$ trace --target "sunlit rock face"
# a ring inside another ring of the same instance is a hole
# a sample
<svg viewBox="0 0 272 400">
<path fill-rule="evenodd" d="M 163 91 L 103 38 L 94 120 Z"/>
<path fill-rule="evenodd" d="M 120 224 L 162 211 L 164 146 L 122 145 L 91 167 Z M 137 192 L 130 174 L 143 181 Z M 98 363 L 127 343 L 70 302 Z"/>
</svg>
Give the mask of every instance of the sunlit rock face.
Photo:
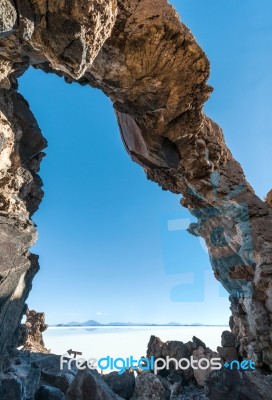
<svg viewBox="0 0 272 400">
<path fill-rule="evenodd" d="M 206 240 L 215 276 L 230 293 L 232 317 L 229 324 L 237 339 L 241 355 L 255 360 L 260 366 L 265 365 L 272 369 L 271 317 L 272 311 L 271 269 L 272 253 L 271 196 L 264 202 L 258 198 L 246 180 L 241 167 L 233 158 L 225 143 L 222 129 L 202 112 L 202 107 L 212 90 L 207 81 L 209 74 L 209 62 L 190 31 L 183 25 L 173 7 L 164 0 L 106 0 L 17 1 L 15 6 L 11 0 L 4 0 L 0 18 L 1 148 L 1 245 L 0 286 L 1 292 L 0 327 L 0 353 L 9 344 L 11 335 L 17 329 L 25 300 L 31 286 L 31 280 L 38 267 L 36 258 L 29 256 L 28 249 L 35 240 L 35 229 L 29 217 L 37 208 L 42 197 L 41 182 L 37 174 L 45 142 L 34 118 L 24 100 L 16 92 L 16 78 L 32 65 L 45 71 L 64 76 L 67 81 L 100 88 L 112 100 L 125 147 L 133 159 L 144 168 L 148 179 L 155 180 L 162 188 L 182 195 L 181 203 L 198 219 L 189 229 L 190 233 L 201 236 Z M 8 324 L 12 314 L 13 324 Z"/>
<path fill-rule="evenodd" d="M 25 324 L 21 324 L 21 331 L 22 331 L 20 336 L 21 342 L 17 343 L 23 346 L 23 351 L 27 351 L 39 353 L 43 353 L 45 354 L 50 353 L 50 350 L 46 349 L 44 344 L 43 337 L 43 332 L 49 327 L 45 322 L 45 314 L 31 310 L 26 309 L 26 319 Z"/>
<path fill-rule="evenodd" d="M 75 79 L 80 78 L 92 63 L 106 39 L 110 36 L 115 20 L 117 5 L 115 0 L 84 0 L 80 1 L 72 0 L 29 0 L 17 0 L 16 5 L 10 0 L 4 0 L 3 13 L 0 18 L 1 38 L 6 39 L 5 48 L 1 53 L 5 56 L 12 56 L 12 60 L 18 59 L 19 63 L 23 59 L 36 63 L 49 63 L 51 68 L 69 74 Z"/>
</svg>

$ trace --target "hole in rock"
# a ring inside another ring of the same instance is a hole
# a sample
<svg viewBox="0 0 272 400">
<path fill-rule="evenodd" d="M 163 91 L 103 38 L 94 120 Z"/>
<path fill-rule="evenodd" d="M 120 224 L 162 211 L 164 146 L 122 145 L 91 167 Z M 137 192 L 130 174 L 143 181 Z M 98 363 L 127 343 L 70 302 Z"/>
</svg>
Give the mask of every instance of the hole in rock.
<svg viewBox="0 0 272 400">
<path fill-rule="evenodd" d="M 167 324 L 174 321 L 183 324 L 227 324 L 230 313 L 228 298 L 214 278 L 205 246 L 201 241 L 188 233 L 186 228 L 193 217 L 179 203 L 179 196 L 163 191 L 154 183 L 147 180 L 141 167 L 131 161 L 123 146 L 110 100 L 101 92 L 90 87 L 66 84 L 63 79 L 31 68 L 20 79 L 20 91 L 28 101 L 48 144 L 40 173 L 44 186 L 45 197 L 33 219 L 38 228 L 39 239 L 32 251 L 40 256 L 40 270 L 36 276 L 28 301 L 29 308 L 45 312 L 47 324 L 54 325 L 70 322 L 96 321 L 101 324 L 121 322 Z M 198 336 L 213 348 L 220 343 L 221 327 L 217 327 L 211 335 L 195 327 L 189 327 L 183 332 L 164 327 L 160 334 L 153 328 L 135 328 L 136 336 L 118 342 L 115 335 L 108 341 L 109 351 L 116 351 L 116 344 L 128 353 L 145 353 L 148 337 L 155 333 L 164 340 L 176 339 L 186 341 L 194 335 Z M 62 336 L 57 340 L 52 328 L 45 332 L 45 345 L 55 352 L 62 353 L 72 346 L 87 348 L 93 357 L 92 348 L 99 342 L 88 334 L 108 332 L 106 327 L 99 328 L 91 326 L 79 332 L 75 340 L 72 330 L 66 330 L 66 341 Z M 79 340 L 83 335 L 86 341 Z"/>
</svg>

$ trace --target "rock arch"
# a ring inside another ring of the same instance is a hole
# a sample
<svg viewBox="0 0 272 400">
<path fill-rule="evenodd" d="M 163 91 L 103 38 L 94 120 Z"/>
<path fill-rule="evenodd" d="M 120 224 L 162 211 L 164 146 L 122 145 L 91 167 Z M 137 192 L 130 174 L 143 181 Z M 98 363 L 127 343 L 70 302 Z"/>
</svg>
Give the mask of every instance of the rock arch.
<svg viewBox="0 0 272 400">
<path fill-rule="evenodd" d="M 29 253 L 28 249 L 34 243 L 36 236 L 31 216 L 37 209 L 42 198 L 42 183 L 37 173 L 46 143 L 26 101 L 17 92 L 17 78 L 31 65 L 48 73 L 55 73 L 68 81 L 100 88 L 112 100 L 125 147 L 133 159 L 143 167 L 148 178 L 158 183 L 162 188 L 182 195 L 181 204 L 197 217 L 198 222 L 190 226 L 189 230 L 192 234 L 201 236 L 206 240 L 215 276 L 230 293 L 231 311 L 230 327 L 239 340 L 241 356 L 253 358 L 261 366 L 272 368 L 271 318 L 272 310 L 271 274 L 272 249 L 271 201 L 265 202 L 258 198 L 246 180 L 241 167 L 226 146 L 221 128 L 203 113 L 202 107 L 213 89 L 206 83 L 209 76 L 209 62 L 189 30 L 183 25 L 174 9 L 164 0 L 51 0 L 2 0 L 0 22 L 0 154 L 0 197 L 1 246 L 0 259 L 0 355 L 15 344 L 15 339 L 32 279 L 38 269 L 38 257 Z"/>
</svg>

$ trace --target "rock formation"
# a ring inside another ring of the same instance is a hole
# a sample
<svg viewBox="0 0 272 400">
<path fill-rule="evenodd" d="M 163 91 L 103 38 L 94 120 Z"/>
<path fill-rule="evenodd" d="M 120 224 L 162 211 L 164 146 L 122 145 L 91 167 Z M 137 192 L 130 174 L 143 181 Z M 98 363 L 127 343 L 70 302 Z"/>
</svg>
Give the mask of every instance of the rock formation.
<svg viewBox="0 0 272 400">
<path fill-rule="evenodd" d="M 1 244 L 0 261 L 0 355 L 4 352 L 5 348 L 16 344 L 15 333 L 19 328 L 24 310 L 25 302 L 31 288 L 31 282 L 38 269 L 38 257 L 29 253 L 28 249 L 35 243 L 36 233 L 34 225 L 30 218 L 37 208 L 42 198 L 41 181 L 37 173 L 39 169 L 39 164 L 43 156 L 42 150 L 46 145 L 46 141 L 42 136 L 35 119 L 30 110 L 26 101 L 17 93 L 15 89 L 0 89 L 0 173 L 1 177 L 0 204 L 1 209 L 0 214 L 0 240 Z"/>
<path fill-rule="evenodd" d="M 211 371 L 199 369 L 196 375 L 190 373 L 185 375 L 183 370 L 166 369 L 162 370 L 156 375 L 153 370 L 139 370 L 136 377 L 130 369 L 120 375 L 116 372 L 100 375 L 97 370 L 87 369 L 77 371 L 75 363 L 71 363 L 71 370 L 65 362 L 62 369 L 60 369 L 60 356 L 49 354 L 16 350 L 13 355 L 13 359 L 6 360 L 4 356 L 0 356 L 0 400 L 7 400 L 107 400 L 196 400 L 271 400 L 272 375 L 260 370 L 250 371 L 228 370 L 224 369 Z M 177 341 L 163 343 L 160 339 L 152 336 L 148 345 L 148 352 L 151 351 L 158 356 L 170 356 L 178 359 L 185 351 L 197 358 L 202 355 L 208 358 L 212 351 L 202 342 L 196 338 L 187 343 Z M 202 371 L 206 375 L 198 374 Z M 202 380 L 199 385 L 198 379 Z"/>
<path fill-rule="evenodd" d="M 74 363 L 70 364 L 72 369 L 68 368 L 67 363 L 63 363 L 63 370 L 60 369 L 60 356 L 49 354 L 17 350 L 11 363 L 2 366 L 0 373 L 0 400 L 87 400 L 145 400 L 149 399 L 160 400 L 181 400 L 186 399 L 207 400 L 203 387 L 198 386 L 192 373 L 189 379 L 184 380 L 179 372 L 169 371 L 165 374 L 155 375 L 153 371 L 138 371 L 136 378 L 133 371 L 129 370 L 120 375 L 116 372 L 100 375 L 96 370 L 86 369 L 77 371 Z M 181 354 L 180 349 L 185 345 L 181 342 L 176 342 L 171 346 L 166 346 L 171 352 L 172 356 L 177 357 Z M 153 348 L 159 355 L 160 349 L 155 347 L 161 342 L 159 338 L 151 337 L 148 348 Z M 191 352 L 199 343 L 194 340 L 187 344 Z M 205 344 L 201 342 L 205 348 Z"/>
<path fill-rule="evenodd" d="M 241 167 L 226 146 L 221 128 L 203 113 L 202 107 L 212 90 L 207 81 L 209 74 L 209 62 L 188 28 L 184 26 L 172 6 L 165 0 L 72 0 L 68 1 L 2 0 L 0 20 L 0 104 L 1 144 L 0 151 L 1 195 L 0 312 L 0 354 L 13 345 L 26 298 L 31 288 L 31 282 L 38 269 L 38 257 L 28 253 L 28 249 L 36 241 L 36 233 L 31 218 L 42 198 L 41 181 L 37 174 L 46 143 L 26 101 L 17 93 L 17 78 L 31 65 L 46 72 L 56 73 L 67 81 L 100 88 L 112 100 L 124 145 L 133 160 L 143 166 L 148 178 L 158 183 L 162 188 L 182 195 L 181 202 L 198 220 L 188 228 L 190 232 L 205 239 L 216 279 L 220 281 L 230 294 L 232 316 L 230 322 L 231 329 L 238 341 L 240 356 L 252 358 L 260 366 L 272 367 L 271 315 L 272 311 L 271 271 L 272 253 L 271 245 L 272 234 L 270 194 L 265 202 L 258 198 L 246 180 Z"/>
<path fill-rule="evenodd" d="M 231 332 L 227 331 L 223 331 L 221 337 L 221 346 L 223 347 L 217 347 L 217 350 L 220 355 L 224 361 L 230 362 L 233 360 L 238 360 L 238 356 L 236 347 L 236 343 L 234 335 Z"/>
<path fill-rule="evenodd" d="M 45 314 L 37 312 L 33 310 L 26 310 L 26 321 L 22 328 L 25 330 L 25 336 L 22 344 L 23 346 L 23 350 L 26 350 L 34 352 L 45 353 L 51 352 L 47 349 L 45 347 L 42 334 L 49 327 L 45 322 Z"/>
<path fill-rule="evenodd" d="M 205 358 L 209 360 L 212 358 L 216 358 L 220 360 L 220 355 L 209 348 L 199 339 L 193 336 L 193 340 L 186 343 L 179 341 L 170 341 L 163 343 L 159 338 L 152 335 L 148 344 L 147 353 L 147 358 L 154 356 L 156 360 L 158 358 L 166 360 L 167 358 L 178 360 L 185 358 L 190 360 L 191 358 L 199 363 L 201 359 Z M 168 379 L 166 380 L 171 384 L 168 389 L 171 391 L 171 395 L 173 395 L 172 391 L 177 395 L 183 392 L 183 391 L 192 381 L 196 381 L 199 386 L 205 386 L 205 382 L 211 371 L 211 367 L 206 368 L 204 364 L 204 369 L 198 368 L 192 368 L 192 365 L 187 369 L 181 369 L 173 362 L 169 364 L 169 369 L 165 368 L 158 372 L 159 377 L 161 376 Z"/>
<path fill-rule="evenodd" d="M 119 375 L 117 371 L 115 371 L 105 375 L 102 375 L 102 377 L 109 387 L 117 394 L 122 398 L 126 400 L 128 400 L 133 396 L 135 384 L 135 378 L 134 371 L 129 371 L 129 370 L 124 373 L 125 374 Z"/>
<path fill-rule="evenodd" d="M 76 371 L 73 369 L 69 370 L 66 364 L 63 370 L 60 370 L 60 356 L 49 354 L 29 352 L 27 351 L 16 351 L 11 365 L 4 367 L 1 372 L 0 383 L 0 400 L 53 400 L 64 399 L 65 394 L 72 383 L 76 375 Z"/>
<path fill-rule="evenodd" d="M 135 394 L 137 394 L 137 387 L 143 388 L 145 386 L 146 393 L 151 393 L 150 398 L 155 398 L 185 400 L 191 399 L 208 400 L 269 400 L 271 397 L 272 379 L 272 375 L 267 372 L 260 369 L 243 371 L 236 367 L 230 368 L 226 368 L 223 364 L 220 370 L 211 370 L 211 368 L 199 369 L 190 369 L 186 371 L 179 369 L 165 369 L 158 371 L 158 375 L 154 376 L 153 371 L 144 372 L 135 382 Z M 209 359 L 213 357 L 218 358 L 219 354 L 208 348 L 200 339 L 193 337 L 192 341 L 185 343 L 178 341 L 171 341 L 163 343 L 159 338 L 151 335 L 147 350 L 147 357 L 153 355 L 157 358 L 173 358 L 178 360 L 184 357 L 192 357 L 200 363 L 202 358 Z M 222 332 L 222 350 L 233 348 L 233 335 L 228 331 Z M 138 400 L 145 399 L 140 388 Z M 222 364 L 226 360 L 223 357 Z M 228 354 L 232 355 L 232 350 Z"/>
</svg>

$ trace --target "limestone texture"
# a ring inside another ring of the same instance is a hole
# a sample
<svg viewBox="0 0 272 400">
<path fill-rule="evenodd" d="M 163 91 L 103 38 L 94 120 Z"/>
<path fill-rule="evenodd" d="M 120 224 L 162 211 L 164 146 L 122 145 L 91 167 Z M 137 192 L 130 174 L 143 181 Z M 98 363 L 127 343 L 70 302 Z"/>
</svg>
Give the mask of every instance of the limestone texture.
<svg viewBox="0 0 272 400">
<path fill-rule="evenodd" d="M 41 181 L 37 174 L 46 143 L 26 101 L 17 92 L 17 78 L 31 65 L 44 71 L 63 76 L 66 81 L 99 88 L 112 100 L 124 145 L 133 160 L 144 168 L 147 178 L 156 182 L 165 190 L 182 195 L 181 202 L 198 220 L 188 228 L 191 234 L 205 238 L 214 274 L 230 294 L 231 312 L 230 327 L 237 340 L 239 356 L 253 359 L 258 366 L 272 370 L 272 346 L 271 321 L 272 309 L 271 270 L 272 256 L 271 192 L 265 201 L 257 197 L 244 175 L 243 170 L 226 146 L 221 128 L 204 113 L 202 107 L 213 90 L 207 83 L 209 75 L 209 61 L 190 31 L 182 22 L 173 7 L 165 0 L 50 0 L 1 0 L 0 39 L 0 219 L 1 226 L 0 237 L 0 354 L 13 347 L 31 282 L 38 269 L 38 257 L 30 254 L 28 249 L 36 241 L 36 231 L 31 217 L 38 207 L 43 195 Z"/>
</svg>

